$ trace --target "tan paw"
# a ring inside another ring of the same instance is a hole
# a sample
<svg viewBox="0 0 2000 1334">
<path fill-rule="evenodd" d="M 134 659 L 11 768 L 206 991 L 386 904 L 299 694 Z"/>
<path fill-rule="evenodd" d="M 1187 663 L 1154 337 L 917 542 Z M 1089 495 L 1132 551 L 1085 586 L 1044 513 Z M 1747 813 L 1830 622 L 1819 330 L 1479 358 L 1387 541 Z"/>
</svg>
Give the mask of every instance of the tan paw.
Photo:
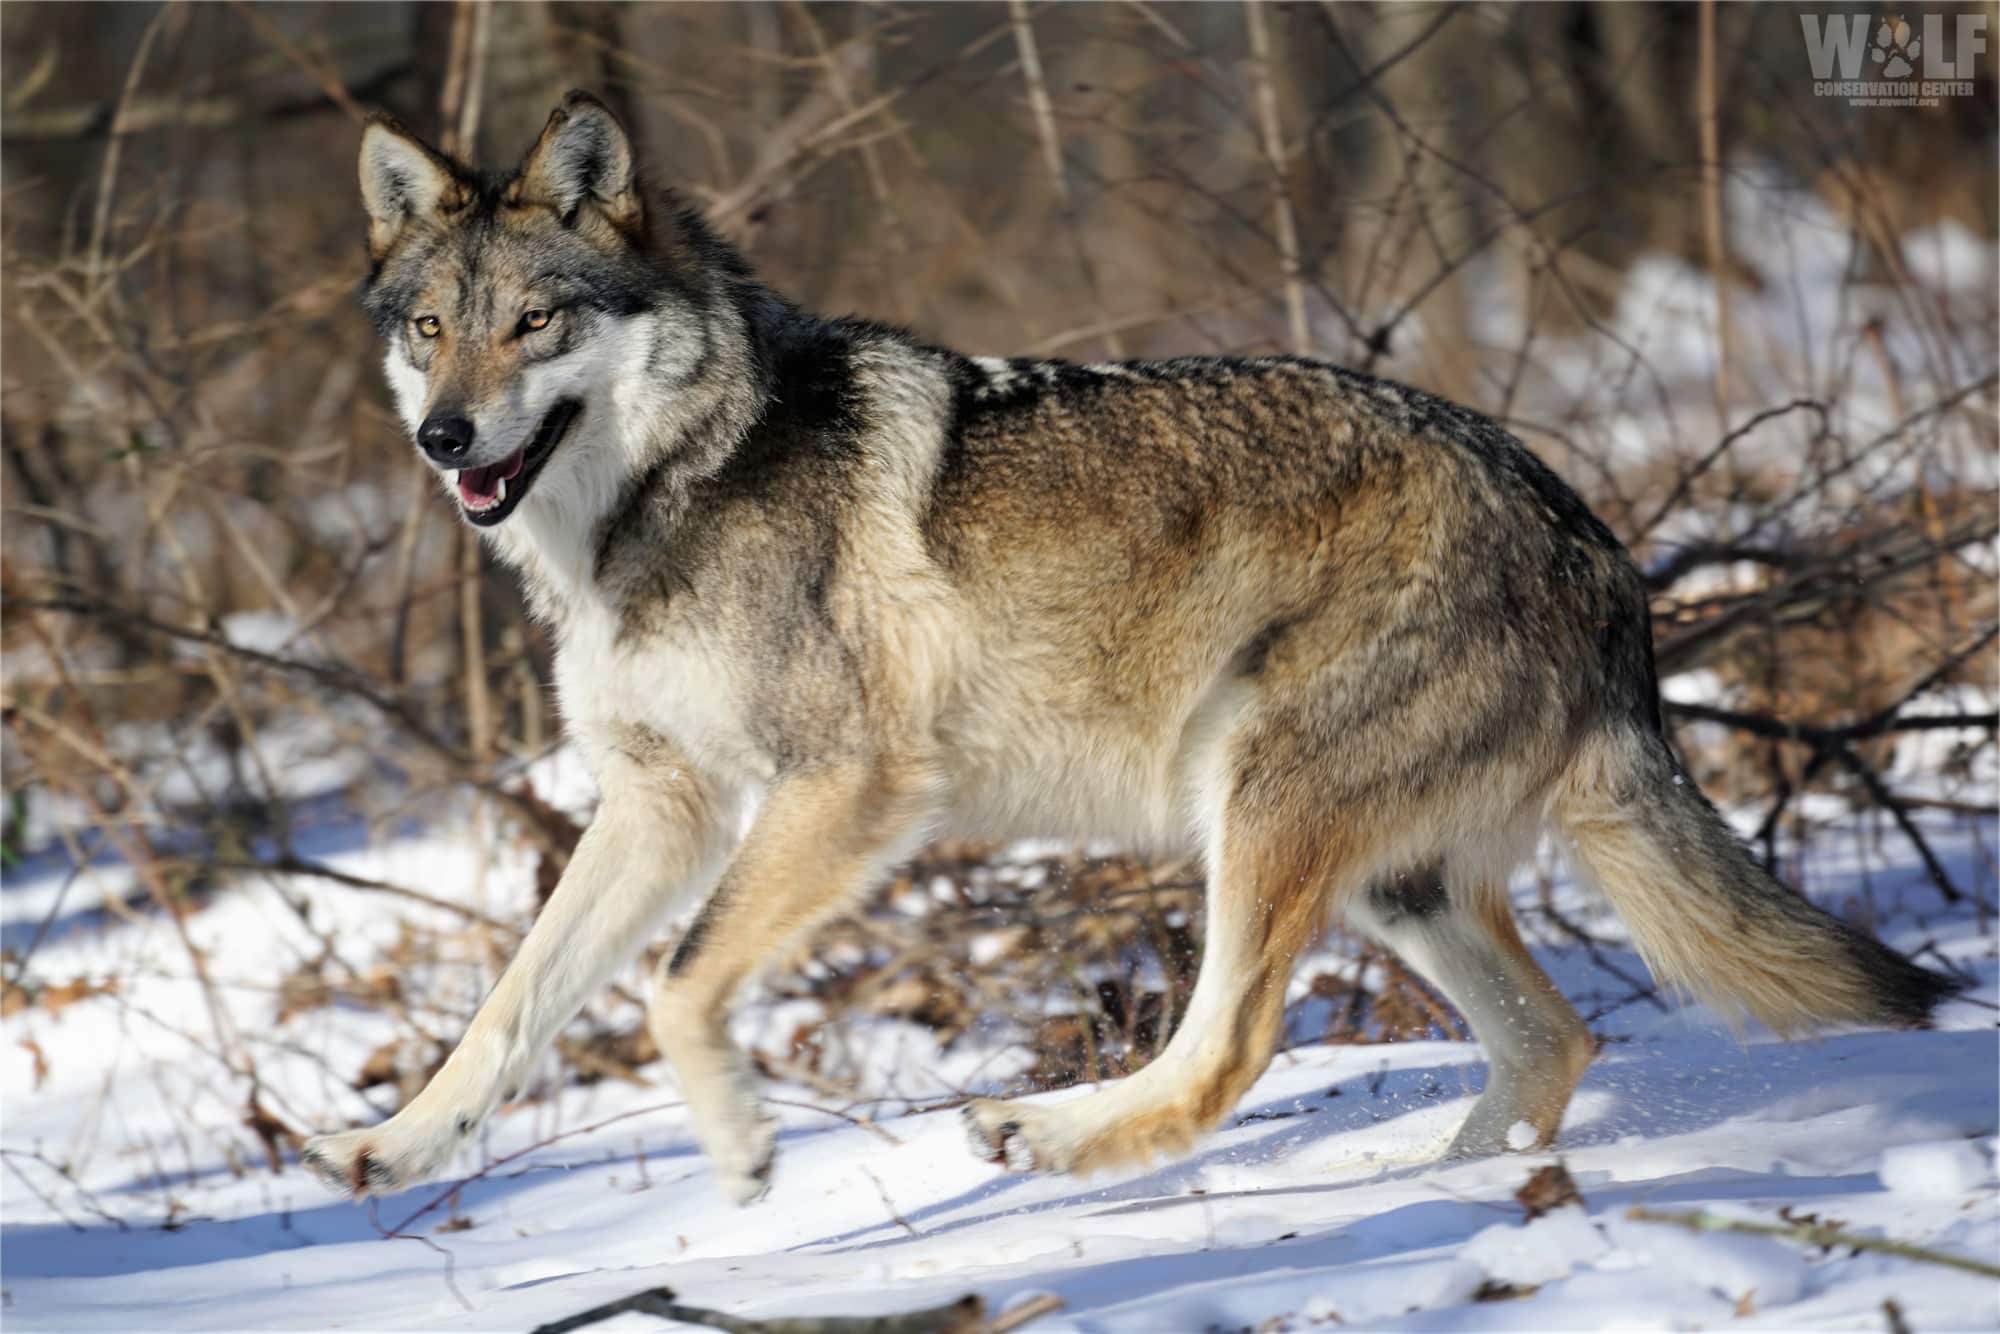
<svg viewBox="0 0 2000 1334">
<path fill-rule="evenodd" d="M 1045 1110 L 1025 1105 L 978 1098 L 963 1108 L 961 1114 L 974 1154 L 1016 1172 L 1059 1172 L 1068 1170 L 1067 1155 L 1058 1152 L 1040 1121 L 1046 1114 Z"/>
<path fill-rule="evenodd" d="M 769 1191 L 775 1154 L 776 1120 L 760 1111 L 742 1132 L 711 1142 L 704 1140 L 704 1147 L 713 1164 L 719 1187 L 739 1206 L 748 1206 L 761 1200 Z"/>
<path fill-rule="evenodd" d="M 354 1198 L 390 1194 L 430 1178 L 449 1158 L 456 1145 L 451 1138 L 411 1132 L 392 1119 L 382 1125 L 310 1138 L 301 1154 L 302 1163 L 332 1189 Z"/>
</svg>

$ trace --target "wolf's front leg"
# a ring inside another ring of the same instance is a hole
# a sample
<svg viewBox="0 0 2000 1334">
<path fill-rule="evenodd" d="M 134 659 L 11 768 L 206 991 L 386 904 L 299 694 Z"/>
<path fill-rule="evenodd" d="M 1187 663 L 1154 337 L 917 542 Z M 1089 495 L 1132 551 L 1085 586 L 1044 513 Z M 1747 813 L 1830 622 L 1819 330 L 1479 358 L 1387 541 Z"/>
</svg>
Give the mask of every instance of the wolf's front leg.
<svg viewBox="0 0 2000 1334">
<path fill-rule="evenodd" d="M 714 1166 L 724 1192 L 743 1205 L 765 1193 L 774 1149 L 774 1125 L 760 1107 L 748 1061 L 727 1035 L 728 1011 L 736 992 L 786 945 L 845 905 L 889 865 L 909 854 L 921 837 L 937 791 L 926 766 L 878 762 L 820 766 L 784 777 L 776 784 L 713 895 L 655 981 L 648 1018 L 657 1043 L 675 1069 L 697 1138 Z"/>
<path fill-rule="evenodd" d="M 387 1193 L 415 1183 L 439 1170 L 497 1104 L 513 1096 L 553 1037 L 640 947 L 668 908 L 685 893 L 706 889 L 722 860 L 726 823 L 715 797 L 688 768 L 642 767 L 616 758 L 600 774 L 603 802 L 517 955 L 476 1014 L 457 1048 L 422 1092 L 384 1124 L 308 1140 L 304 1162 L 334 1188 L 355 1195 Z"/>
</svg>

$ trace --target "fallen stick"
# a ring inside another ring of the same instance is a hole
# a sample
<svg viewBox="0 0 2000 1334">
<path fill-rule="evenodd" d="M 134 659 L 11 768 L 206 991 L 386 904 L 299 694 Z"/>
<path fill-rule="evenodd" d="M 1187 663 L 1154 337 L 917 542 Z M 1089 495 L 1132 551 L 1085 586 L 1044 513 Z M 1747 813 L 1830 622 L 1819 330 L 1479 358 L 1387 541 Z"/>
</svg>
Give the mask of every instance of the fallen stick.
<svg viewBox="0 0 2000 1334">
<path fill-rule="evenodd" d="M 1004 1334 L 1045 1315 L 1062 1309 L 1064 1304 L 1061 1298 L 1051 1293 L 1043 1293 L 1022 1302 L 995 1316 L 982 1327 L 982 1334 Z"/>
<path fill-rule="evenodd" d="M 531 1334 L 562 1334 L 621 1314 L 636 1311 L 686 1323 L 706 1325 L 736 1334 L 982 1334 L 990 1328 L 985 1321 L 984 1303 L 977 1295 L 968 1295 L 950 1304 L 922 1310 L 881 1316 L 838 1316 L 750 1319 L 677 1303 L 672 1289 L 663 1287 L 643 1291 L 536 1328 Z M 1007 1313 L 1009 1330 L 1024 1322 L 1017 1311 Z M 1026 1303 L 1037 1307 L 1030 1319 L 1054 1308 L 1044 1304 Z"/>
<path fill-rule="evenodd" d="M 2000 1278 L 2000 1266 L 1916 1245 L 1886 1239 L 1854 1235 L 1839 1227 L 1809 1223 L 1778 1225 L 1737 1220 L 1703 1211 L 1682 1214 L 1652 1211 L 1638 1206 L 1627 1210 L 1627 1218 L 1676 1226 L 1699 1232 L 1729 1232 L 1776 1237 L 1829 1248 L 1838 1247 L 1875 1251 L 1921 1262 L 1952 1267 L 1988 1277 Z"/>
</svg>

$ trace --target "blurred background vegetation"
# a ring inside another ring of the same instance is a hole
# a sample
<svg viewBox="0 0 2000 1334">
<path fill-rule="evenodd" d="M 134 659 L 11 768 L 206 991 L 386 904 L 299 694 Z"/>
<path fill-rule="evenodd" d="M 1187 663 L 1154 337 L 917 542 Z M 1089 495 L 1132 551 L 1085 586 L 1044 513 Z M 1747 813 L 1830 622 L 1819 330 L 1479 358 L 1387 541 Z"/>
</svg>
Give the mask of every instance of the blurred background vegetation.
<svg viewBox="0 0 2000 1334">
<path fill-rule="evenodd" d="M 1584 494 L 1648 569 L 1678 734 L 1712 792 L 1761 813 L 1760 844 L 1779 862 L 1835 800 L 1921 848 L 1920 812 L 1993 813 L 1971 776 L 1993 744 L 1996 101 L 1990 53 L 1973 90 L 1928 108 L 1865 108 L 1815 93 L 1797 8 L 1769 4 L 1087 4 L 15 3 L 0 7 L 4 574 L 6 856 L 134 867 L 128 912 L 180 918 L 246 876 L 338 878 L 308 834 L 361 821 L 369 838 L 475 813 L 489 836 L 533 848 L 546 894 L 582 813 L 538 789 L 529 768 L 560 744 L 546 689 L 550 645 L 420 467 L 386 401 L 376 341 L 352 299 L 366 268 L 353 163 L 361 117 L 375 107 L 484 164 L 516 161 L 567 87 L 599 92 L 630 126 L 652 178 L 701 204 L 771 283 L 810 308 L 888 319 L 970 352 L 1099 358 L 1286 350 L 1334 359 L 1442 392 L 1501 418 Z M 1039 1040 L 1041 1084 L 1142 1062 L 1169 1027 L 1198 943 L 1194 869 L 1073 853 L 930 850 L 881 901 L 831 930 L 851 945 L 780 985 L 925 1023 L 948 1039 L 978 1014 L 1015 1004 Z M 1456 1028 L 1449 1011 L 1384 960 L 1304 982 L 1321 1030 L 1346 1041 Z M 968 979 L 950 921 L 887 908 L 914 886 L 978 907 L 994 977 Z M 629 1072 L 651 1058 L 637 1023 L 608 1021 L 564 1049 L 577 1072 Z M 280 1014 L 344 993 L 386 1004 L 393 985 L 321 961 L 291 979 Z M 497 962 L 536 905 L 524 895 L 473 921 Z M 9 996 L 34 1001 L 33 934 L 9 941 Z M 782 1057 L 800 1078 L 838 1080 L 811 1032 Z M 349 889 L 418 903 L 450 890 L 349 875 Z M 1938 712 L 1973 720 L 1947 744 L 1910 749 Z"/>
</svg>

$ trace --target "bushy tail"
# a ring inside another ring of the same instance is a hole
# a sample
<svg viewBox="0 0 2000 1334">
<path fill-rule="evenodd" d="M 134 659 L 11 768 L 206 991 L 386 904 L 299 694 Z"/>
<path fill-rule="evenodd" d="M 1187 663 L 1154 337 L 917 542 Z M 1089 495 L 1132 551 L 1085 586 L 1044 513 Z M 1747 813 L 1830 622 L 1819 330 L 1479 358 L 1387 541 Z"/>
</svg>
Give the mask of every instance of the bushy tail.
<svg viewBox="0 0 2000 1334">
<path fill-rule="evenodd" d="M 1655 978 L 1691 992 L 1734 1024 L 1747 1014 L 1782 1036 L 1836 1023 L 1924 1027 L 1936 1005 L 1961 985 L 1944 974 L 1925 969 L 1818 908 L 1768 875 L 1682 771 L 1658 734 L 1637 726 L 1606 730 L 1587 742 L 1559 790 L 1554 812 L 1580 870 L 1594 880 L 1627 925 Z"/>
</svg>

